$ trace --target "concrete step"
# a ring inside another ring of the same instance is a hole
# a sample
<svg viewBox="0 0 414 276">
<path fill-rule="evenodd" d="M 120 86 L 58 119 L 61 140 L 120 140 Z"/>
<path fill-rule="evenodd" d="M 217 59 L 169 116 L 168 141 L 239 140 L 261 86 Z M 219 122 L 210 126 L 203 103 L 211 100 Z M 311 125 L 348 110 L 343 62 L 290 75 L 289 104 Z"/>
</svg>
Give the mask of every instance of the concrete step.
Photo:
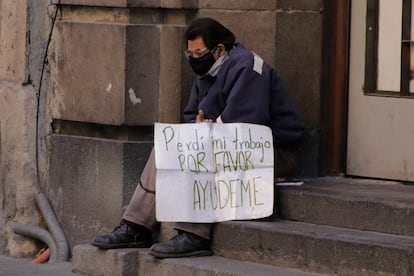
<svg viewBox="0 0 414 276">
<path fill-rule="evenodd" d="M 298 222 L 280 220 L 271 222 L 260 221 L 226 222 L 218 224 L 215 229 L 213 246 L 215 255 L 231 259 L 284 267 L 297 268 L 306 271 L 311 271 L 328 274 L 345 275 L 413 275 L 414 269 L 414 237 L 388 234 L 327 226 Z"/>
<path fill-rule="evenodd" d="M 307 223 L 280 220 L 271 222 L 262 221 L 225 222 L 216 225 L 213 243 L 215 255 L 211 257 L 195 258 L 169 259 L 160 260 L 148 255 L 148 249 L 132 249 L 102 250 L 90 245 L 76 245 L 73 251 L 73 266 L 74 272 L 90 276 L 101 275 L 312 275 L 310 272 L 332 275 L 395 275 L 404 276 L 413 275 L 414 267 L 414 237 L 311 224 Z"/>
<path fill-rule="evenodd" d="M 276 202 L 278 215 L 284 219 L 327 225 L 395 234 L 414 236 L 414 185 L 405 185 L 399 182 L 374 180 L 328 177 L 304 180 L 304 186 L 276 186 Z"/>
<path fill-rule="evenodd" d="M 130 249 L 100 250 L 92 245 L 78 245 L 74 247 L 72 264 L 74 272 L 90 276 L 143 275 L 150 275 L 165 276 L 178 275 L 182 276 L 191 275 L 207 275 L 230 276 L 244 275 L 249 276 L 254 275 L 263 276 L 272 275 L 295 276 L 300 276 L 323 275 L 321 274 L 304 272 L 296 269 L 281 268 L 273 266 L 227 259 L 217 256 L 193 258 L 165 259 L 157 259 L 148 254 L 148 249 Z"/>
<path fill-rule="evenodd" d="M 73 251 L 73 263 L 74 271 L 86 275 L 248 275 L 313 275 L 309 272 L 342 275 L 414 275 L 414 186 L 408 186 L 397 182 L 328 177 L 317 179 L 306 179 L 303 186 L 276 186 L 276 206 L 278 215 L 289 220 L 276 219 L 272 221 L 263 220 L 219 223 L 215 229 L 213 243 L 215 255 L 211 257 L 158 260 L 148 255 L 148 250 L 129 249 L 109 250 L 105 251 L 89 245 L 77 245 Z"/>
</svg>

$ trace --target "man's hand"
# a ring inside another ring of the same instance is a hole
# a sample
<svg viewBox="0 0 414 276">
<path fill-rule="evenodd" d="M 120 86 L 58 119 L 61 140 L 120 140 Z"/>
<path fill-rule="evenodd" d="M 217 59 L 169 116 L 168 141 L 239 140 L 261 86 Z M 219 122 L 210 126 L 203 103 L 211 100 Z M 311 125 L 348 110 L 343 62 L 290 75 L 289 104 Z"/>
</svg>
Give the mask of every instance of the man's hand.
<svg viewBox="0 0 414 276">
<path fill-rule="evenodd" d="M 204 112 L 201 110 L 199 110 L 199 112 L 196 118 L 196 123 L 209 122 L 211 123 L 213 121 L 210 119 L 204 119 Z"/>
</svg>

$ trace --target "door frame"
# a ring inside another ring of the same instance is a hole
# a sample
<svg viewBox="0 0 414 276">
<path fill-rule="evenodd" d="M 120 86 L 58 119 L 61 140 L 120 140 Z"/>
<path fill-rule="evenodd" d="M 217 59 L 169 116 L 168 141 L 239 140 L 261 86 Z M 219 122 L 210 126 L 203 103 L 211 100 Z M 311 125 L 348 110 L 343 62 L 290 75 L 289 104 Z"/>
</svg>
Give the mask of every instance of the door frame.
<svg viewBox="0 0 414 276">
<path fill-rule="evenodd" d="M 348 89 L 350 37 L 351 0 L 324 0 L 323 36 L 322 47 L 321 94 L 321 134 L 319 175 L 346 175 L 347 134 L 348 96 Z"/>
</svg>

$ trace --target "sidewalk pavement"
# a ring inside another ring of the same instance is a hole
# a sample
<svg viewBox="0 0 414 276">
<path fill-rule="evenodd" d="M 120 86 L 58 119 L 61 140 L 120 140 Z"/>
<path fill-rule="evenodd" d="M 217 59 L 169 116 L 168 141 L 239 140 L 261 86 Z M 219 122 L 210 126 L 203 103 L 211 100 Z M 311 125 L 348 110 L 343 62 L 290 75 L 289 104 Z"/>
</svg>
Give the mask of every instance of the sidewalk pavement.
<svg viewBox="0 0 414 276">
<path fill-rule="evenodd" d="M 68 262 L 49 264 L 48 263 L 42 264 L 32 264 L 30 259 L 22 259 L 3 256 L 0 256 L 0 276 L 24 276 L 28 275 L 33 276 L 79 276 L 82 274 L 72 273 L 72 263 Z"/>
</svg>

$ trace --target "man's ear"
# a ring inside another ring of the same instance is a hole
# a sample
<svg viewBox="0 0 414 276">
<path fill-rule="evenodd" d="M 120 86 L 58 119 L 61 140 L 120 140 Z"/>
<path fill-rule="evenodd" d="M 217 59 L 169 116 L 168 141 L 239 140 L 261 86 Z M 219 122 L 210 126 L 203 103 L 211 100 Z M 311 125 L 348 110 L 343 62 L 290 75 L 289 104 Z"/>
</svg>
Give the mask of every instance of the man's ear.
<svg viewBox="0 0 414 276">
<path fill-rule="evenodd" d="M 221 44 L 221 43 L 217 45 L 219 50 L 218 52 L 220 57 L 221 55 L 221 54 L 225 52 L 225 48 L 224 44 Z"/>
</svg>

